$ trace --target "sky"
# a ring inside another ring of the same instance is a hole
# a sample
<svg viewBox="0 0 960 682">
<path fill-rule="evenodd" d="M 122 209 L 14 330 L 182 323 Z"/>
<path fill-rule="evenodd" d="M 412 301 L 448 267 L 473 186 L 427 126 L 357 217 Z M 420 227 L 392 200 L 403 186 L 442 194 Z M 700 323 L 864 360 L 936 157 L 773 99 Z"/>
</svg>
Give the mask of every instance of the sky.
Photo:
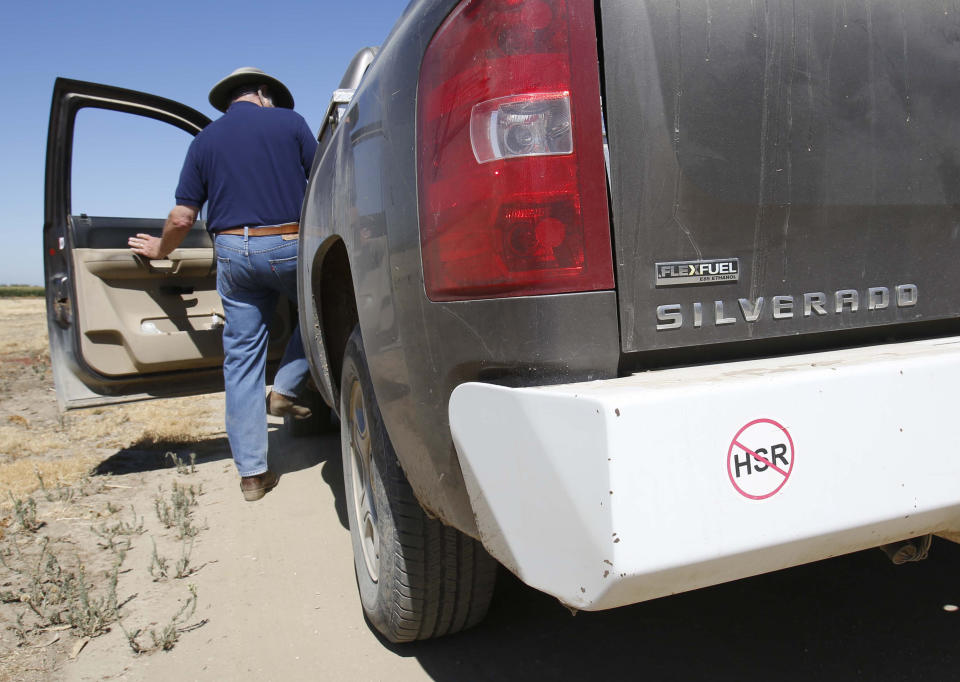
<svg viewBox="0 0 960 682">
<path fill-rule="evenodd" d="M 239 66 L 255 66 L 282 80 L 295 96 L 296 109 L 316 132 L 331 96 L 353 55 L 361 48 L 381 44 L 406 5 L 406 0 L 362 0 L 358 2 L 263 0 L 132 2 L 128 0 L 79 0 L 59 2 L 38 1 L 6 4 L 0 32 L 0 63 L 5 64 L 0 115 L 0 195 L 4 208 L 0 224 L 0 284 L 43 284 L 42 243 L 44 172 L 48 120 L 54 79 L 59 76 L 123 87 L 163 96 L 186 104 L 215 119 L 219 114 L 206 100 L 213 84 Z M 72 211 L 76 214 L 163 218 L 172 206 L 179 168 L 191 136 L 169 125 L 120 113 L 86 109 L 78 114 L 73 163 Z"/>
</svg>

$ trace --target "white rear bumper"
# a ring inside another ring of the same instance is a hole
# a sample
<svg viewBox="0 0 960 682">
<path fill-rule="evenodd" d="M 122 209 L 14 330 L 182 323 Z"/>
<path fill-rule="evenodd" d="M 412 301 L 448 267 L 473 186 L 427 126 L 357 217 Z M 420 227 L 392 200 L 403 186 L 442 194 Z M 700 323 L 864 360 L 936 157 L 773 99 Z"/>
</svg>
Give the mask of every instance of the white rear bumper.
<svg viewBox="0 0 960 682">
<path fill-rule="evenodd" d="M 452 432 L 483 543 L 491 553 L 527 583 L 579 609 L 596 610 L 628 604 L 834 556 L 929 532 L 960 532 L 960 337 L 772 359 L 649 372 L 621 379 L 535 388 L 512 388 L 476 383 L 461 384 L 453 393 L 449 409 Z"/>
</svg>

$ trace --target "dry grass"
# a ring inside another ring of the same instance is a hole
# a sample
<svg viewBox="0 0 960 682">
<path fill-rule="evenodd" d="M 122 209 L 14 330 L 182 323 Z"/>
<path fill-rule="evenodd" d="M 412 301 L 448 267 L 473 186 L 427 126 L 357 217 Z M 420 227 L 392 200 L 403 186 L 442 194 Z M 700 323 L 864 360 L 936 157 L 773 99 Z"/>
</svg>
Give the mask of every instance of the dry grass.
<svg viewBox="0 0 960 682">
<path fill-rule="evenodd" d="M 63 449 L 74 449 L 80 445 L 90 448 L 125 448 L 135 444 L 146 445 L 172 443 L 189 443 L 219 435 L 222 430 L 222 415 L 209 413 L 209 399 L 205 396 L 191 397 L 121 405 L 70 412 L 53 430 L 47 425 L 34 425 L 22 415 L 11 415 L 0 427 L 0 457 L 16 459 L 31 455 L 45 455 Z"/>
<path fill-rule="evenodd" d="M 67 415 L 60 424 L 33 425 L 24 418 L 9 420 L 0 430 L 0 489 L 13 491 L 15 495 L 29 494 L 40 486 L 33 469 L 38 469 L 46 482 L 73 484 L 114 451 L 130 448 L 146 448 L 198 443 L 223 436 L 222 414 L 211 412 L 211 399 L 206 396 L 190 397 L 121 405 L 74 412 Z"/>
<path fill-rule="evenodd" d="M 51 460 L 23 459 L 0 465 L 0 479 L 4 493 L 8 491 L 17 496 L 31 493 L 40 488 L 38 472 L 48 486 L 72 486 L 83 478 L 103 459 L 102 455 L 91 453 L 73 455 Z M 0 509 L 9 506 L 9 497 L 0 499 Z"/>
<path fill-rule="evenodd" d="M 136 438 L 130 442 L 144 445 L 192 443 L 223 435 L 223 414 L 210 414 L 210 399 L 206 396 L 191 397 L 132 404 L 122 407 L 123 414 L 131 428 L 131 436 L 136 432 Z"/>
<path fill-rule="evenodd" d="M 0 298 L 0 441 L 0 506 L 5 506 L 6 490 L 18 495 L 30 494 L 39 487 L 35 469 L 50 485 L 75 483 L 101 461 L 120 450 L 192 444 L 223 436 L 222 402 L 207 396 L 152 401 L 74 411 L 62 416 L 58 415 L 51 386 L 44 300 L 40 298 Z"/>
<path fill-rule="evenodd" d="M 70 445 L 65 433 L 38 432 L 17 423 L 10 425 L 0 426 L 0 457 L 16 460 L 26 456 L 46 454 L 53 450 L 60 449 Z"/>
<path fill-rule="evenodd" d="M 2 316 L 3 324 L 3 346 L 1 351 L 4 355 L 25 354 L 38 355 L 48 357 L 48 349 L 44 298 L 10 298 L 3 300 Z"/>
</svg>

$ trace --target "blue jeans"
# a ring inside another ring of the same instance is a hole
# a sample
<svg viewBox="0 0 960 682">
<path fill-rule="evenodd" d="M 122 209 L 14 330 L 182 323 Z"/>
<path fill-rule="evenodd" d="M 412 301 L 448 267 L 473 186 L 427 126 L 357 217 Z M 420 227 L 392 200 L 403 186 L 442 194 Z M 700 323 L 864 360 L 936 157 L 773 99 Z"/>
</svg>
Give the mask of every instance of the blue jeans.
<svg viewBox="0 0 960 682">
<path fill-rule="evenodd" d="M 265 374 L 268 340 L 268 327 L 275 313 L 279 294 L 285 295 L 290 301 L 297 302 L 297 240 L 283 240 L 280 235 L 247 237 L 240 235 L 219 235 L 214 238 L 217 261 L 217 290 L 222 300 L 226 320 L 223 336 L 226 407 L 226 430 L 235 464 L 241 476 L 259 475 L 267 471 L 267 453 L 268 449 L 265 392 Z M 274 380 L 273 390 L 288 397 L 299 395 L 309 373 L 298 325 L 287 346 Z"/>
</svg>

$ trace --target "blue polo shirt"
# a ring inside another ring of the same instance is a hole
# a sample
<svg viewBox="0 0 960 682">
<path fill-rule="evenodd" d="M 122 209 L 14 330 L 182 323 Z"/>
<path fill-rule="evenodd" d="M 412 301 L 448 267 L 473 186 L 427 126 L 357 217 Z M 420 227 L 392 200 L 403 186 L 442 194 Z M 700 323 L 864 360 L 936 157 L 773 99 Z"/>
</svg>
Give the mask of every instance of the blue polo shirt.
<svg viewBox="0 0 960 682">
<path fill-rule="evenodd" d="M 234 102 L 222 117 L 211 123 L 195 137 L 188 150 L 175 194 L 177 204 L 199 208 L 207 201 L 207 227 L 212 232 L 237 227 L 282 224 L 299 220 L 306 182 L 317 146 L 317 142 L 304 119 L 294 111 L 282 108 L 262 108 L 251 102 Z"/>
</svg>

